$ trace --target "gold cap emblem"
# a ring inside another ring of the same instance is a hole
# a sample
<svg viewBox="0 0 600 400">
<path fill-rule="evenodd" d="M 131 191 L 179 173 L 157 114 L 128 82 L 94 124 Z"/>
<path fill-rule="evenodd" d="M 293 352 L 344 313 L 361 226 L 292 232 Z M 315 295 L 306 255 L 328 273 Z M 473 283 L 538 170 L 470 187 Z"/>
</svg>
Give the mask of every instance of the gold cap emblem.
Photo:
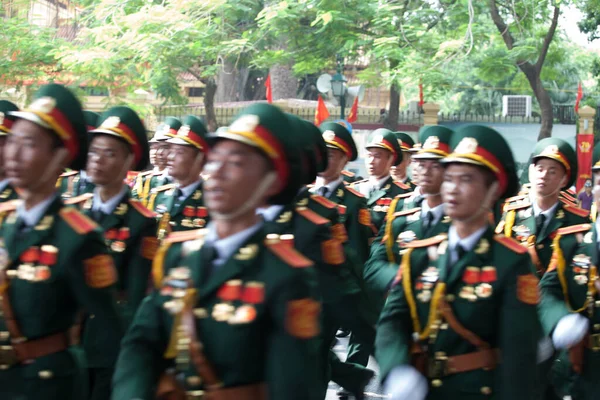
<svg viewBox="0 0 600 400">
<path fill-rule="evenodd" d="M 0 112 L 0 125 L 3 125 L 4 123 L 5 114 L 2 112 Z"/>
<path fill-rule="evenodd" d="M 436 136 L 429 136 L 426 140 L 422 147 L 424 149 L 437 149 L 439 146 L 439 138 Z"/>
<path fill-rule="evenodd" d="M 541 155 L 555 155 L 559 153 L 559 149 L 557 145 L 548 145 L 541 153 Z"/>
<path fill-rule="evenodd" d="M 189 125 L 182 125 L 180 129 L 178 130 L 177 135 L 185 137 L 187 137 L 191 129 Z"/>
<path fill-rule="evenodd" d="M 101 125 L 100 128 L 105 129 L 113 129 L 118 127 L 121 121 L 119 117 L 115 116 L 111 116 L 104 120 Z"/>
<path fill-rule="evenodd" d="M 322 136 L 323 136 L 324 140 L 328 141 L 332 141 L 334 140 L 336 136 L 334 132 L 330 130 L 328 130 L 324 132 Z"/>
<path fill-rule="evenodd" d="M 371 144 L 379 144 L 383 142 L 383 135 L 377 135 L 373 137 L 371 141 Z"/>
<path fill-rule="evenodd" d="M 476 139 L 469 137 L 464 137 L 459 143 L 454 151 L 455 153 L 462 154 L 469 154 L 474 153 L 476 152 L 478 147 L 478 143 Z"/>
<path fill-rule="evenodd" d="M 244 115 L 235 120 L 232 124 L 228 129 L 229 132 L 236 133 L 238 132 L 243 133 L 254 132 L 255 128 L 259 125 L 260 121 L 259 117 L 256 115 Z"/>
<path fill-rule="evenodd" d="M 56 101 L 54 98 L 46 96 L 35 100 L 29 107 L 30 110 L 46 114 L 52 112 L 56 105 Z"/>
</svg>

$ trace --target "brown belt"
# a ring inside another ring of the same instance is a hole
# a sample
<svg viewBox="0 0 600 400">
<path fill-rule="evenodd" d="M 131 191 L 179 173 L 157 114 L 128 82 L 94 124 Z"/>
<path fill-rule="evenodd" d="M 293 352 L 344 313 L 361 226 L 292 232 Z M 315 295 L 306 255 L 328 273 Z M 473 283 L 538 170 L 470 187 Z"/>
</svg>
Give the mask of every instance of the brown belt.
<svg viewBox="0 0 600 400">
<path fill-rule="evenodd" d="M 474 352 L 457 356 L 447 357 L 445 355 L 437 354 L 434 359 L 429 361 L 428 372 L 429 378 L 441 378 L 449 375 L 476 370 L 481 369 L 491 370 L 497 366 L 500 355 L 499 349 L 485 349 Z"/>
</svg>

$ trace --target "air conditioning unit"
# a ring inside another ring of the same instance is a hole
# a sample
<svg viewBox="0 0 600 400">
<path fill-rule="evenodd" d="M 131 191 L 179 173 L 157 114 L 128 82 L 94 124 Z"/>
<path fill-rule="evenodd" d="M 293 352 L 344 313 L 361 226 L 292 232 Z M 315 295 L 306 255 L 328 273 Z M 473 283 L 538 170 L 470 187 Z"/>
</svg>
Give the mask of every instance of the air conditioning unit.
<svg viewBox="0 0 600 400">
<path fill-rule="evenodd" d="M 531 96 L 521 95 L 504 95 L 503 98 L 503 109 L 502 114 L 505 118 L 506 116 L 513 117 L 513 116 L 520 117 L 531 117 L 531 103 L 532 99 Z"/>
<path fill-rule="evenodd" d="M 411 113 L 418 113 L 419 111 L 419 102 L 417 101 L 410 101 L 408 104 L 408 111 Z"/>
</svg>

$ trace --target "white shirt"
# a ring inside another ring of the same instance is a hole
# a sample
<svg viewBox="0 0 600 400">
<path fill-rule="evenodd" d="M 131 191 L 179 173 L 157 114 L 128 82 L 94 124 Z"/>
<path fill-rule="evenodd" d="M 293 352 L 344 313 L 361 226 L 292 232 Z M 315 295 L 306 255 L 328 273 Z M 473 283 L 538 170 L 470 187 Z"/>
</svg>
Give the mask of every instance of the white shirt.
<svg viewBox="0 0 600 400">
<path fill-rule="evenodd" d="M 371 176 L 369 177 L 369 181 L 371 189 L 371 190 L 376 189 L 381 189 L 384 185 L 386 181 L 390 178 L 390 177 L 389 173 L 388 175 L 380 179 L 375 178 L 377 177 Z"/>
<path fill-rule="evenodd" d="M 327 187 L 327 197 L 329 197 L 333 192 L 343 181 L 343 177 L 340 176 L 337 180 L 333 181 L 328 184 L 325 185 L 324 180 L 324 178 L 320 177 L 316 177 L 315 185 L 311 188 L 310 192 L 313 193 L 319 193 L 319 189 L 323 187 Z"/>
<path fill-rule="evenodd" d="M 179 187 L 180 191 L 181 190 L 182 194 L 179 198 L 179 200 L 184 200 L 186 199 L 197 189 L 201 182 L 201 180 L 198 180 L 184 187 Z"/>
<path fill-rule="evenodd" d="M 213 245 L 217 253 L 217 256 L 213 262 L 213 266 L 220 266 L 224 264 L 242 245 L 245 242 L 262 227 L 263 223 L 262 221 L 242 231 L 222 239 L 218 237 L 214 224 L 209 223 L 207 227 L 208 231 L 205 237 L 205 244 Z"/>
<path fill-rule="evenodd" d="M 7 178 L 8 179 L 1 180 L 0 183 L 0 191 L 2 191 L 7 187 L 9 183 L 9 179 Z"/>
<path fill-rule="evenodd" d="M 116 195 L 104 202 L 102 200 L 99 193 L 99 189 L 97 188 L 94 190 L 92 207 L 93 210 L 98 210 L 107 215 L 111 214 L 129 189 L 126 185 L 123 185 L 121 191 Z"/>
<path fill-rule="evenodd" d="M 17 208 L 17 216 L 23 220 L 25 224 L 29 227 L 34 227 L 40 220 L 57 196 L 54 192 L 50 197 L 28 210 L 26 210 L 23 202 L 20 203 Z"/>
<path fill-rule="evenodd" d="M 448 248 L 451 252 L 451 264 L 457 263 L 458 259 L 458 254 L 456 249 L 459 245 L 467 252 L 471 251 L 477 243 L 487 228 L 487 225 L 481 228 L 469 236 L 465 238 L 461 239 L 458 234 L 454 226 L 450 226 L 448 234 Z"/>
<path fill-rule="evenodd" d="M 284 207 L 284 205 L 272 205 L 270 206 L 257 209 L 256 213 L 257 215 L 261 215 L 265 221 L 272 221 L 280 214 Z"/>
<path fill-rule="evenodd" d="M 555 213 L 556 209 L 558 205 L 557 201 L 553 206 L 548 209 L 544 211 L 543 212 L 539 206 L 538 205 L 535 201 L 532 203 L 534 215 L 536 218 L 541 214 L 545 216 L 545 219 L 543 229 L 545 229 L 548 225 L 550 221 L 553 217 Z"/>
<path fill-rule="evenodd" d="M 444 211 L 444 204 L 442 203 L 437 206 L 433 208 L 431 208 L 428 204 L 427 198 L 425 198 L 421 204 L 421 215 L 424 219 L 428 212 L 431 212 L 433 215 L 433 220 L 431 224 L 431 226 L 435 225 L 436 224 L 442 219 Z"/>
</svg>

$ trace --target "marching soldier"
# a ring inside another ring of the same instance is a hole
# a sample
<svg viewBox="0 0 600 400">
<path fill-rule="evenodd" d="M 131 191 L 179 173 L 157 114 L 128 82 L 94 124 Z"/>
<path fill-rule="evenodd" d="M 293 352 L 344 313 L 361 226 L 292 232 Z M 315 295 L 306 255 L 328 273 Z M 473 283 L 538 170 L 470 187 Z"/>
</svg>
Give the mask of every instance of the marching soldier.
<svg viewBox="0 0 600 400">
<path fill-rule="evenodd" d="M 200 176 L 209 148 L 205 140 L 207 131 L 202 121 L 193 116 L 187 116 L 176 134 L 168 134 L 171 138 L 165 142 L 172 147 L 168 158 L 168 174 L 174 179 L 176 183 L 158 187 L 152 190 L 148 206 L 159 215 L 159 238 L 163 238 L 167 232 L 175 231 L 203 228 L 209 220 L 207 210 L 204 205 L 202 188 L 203 182 Z"/>
<path fill-rule="evenodd" d="M 3 151 L 7 136 L 10 132 L 11 128 L 16 118 L 8 113 L 18 111 L 18 107 L 12 102 L 4 100 L 0 100 L 0 204 L 9 201 L 17 199 L 18 195 L 14 189 L 10 184 L 5 172 Z M 2 218 L 0 214 L 0 225 L 2 221 Z"/>
<path fill-rule="evenodd" d="M 21 200 L 2 227 L 0 251 L 0 290 L 2 301 L 2 313 L 0 317 L 0 399 L 80 399 L 85 397 L 74 392 L 79 388 L 82 370 L 69 350 L 68 332 L 80 308 L 95 316 L 101 326 L 107 327 L 103 340 L 117 350 L 122 335 L 116 310 L 114 292 L 117 276 L 112 258 L 106 252 L 106 246 L 97 225 L 74 208 L 64 206 L 55 186 L 59 174 L 67 167 L 77 170 L 83 168 L 87 143 L 85 123 L 80 104 L 71 92 L 63 86 L 52 84 L 42 87 L 34 96 L 34 100 L 25 110 L 11 113 L 17 119 L 13 125 L 4 150 L 6 172 L 11 184 L 18 189 Z"/>
<path fill-rule="evenodd" d="M 504 207 L 504 215 L 496 229 L 496 233 L 502 233 L 506 236 L 516 238 L 526 247 L 530 255 L 540 278 L 547 268 L 552 254 L 551 244 L 556 232 L 560 228 L 588 222 L 589 212 L 572 205 L 566 204 L 559 200 L 560 191 L 571 186 L 577 175 L 577 165 L 576 154 L 572 147 L 561 139 L 553 138 L 549 138 L 539 141 L 536 145 L 532 158 L 533 167 L 530 171 L 532 182 L 531 194 Z"/>
<path fill-rule="evenodd" d="M 391 174 L 396 182 L 400 182 L 410 187 L 411 192 L 416 186 L 415 179 L 408 176 L 408 167 L 411 163 L 411 154 L 414 153 L 413 148 L 415 144 L 414 141 L 410 135 L 404 132 L 394 132 L 400 145 L 403 155 L 403 159 L 400 164 L 391 168 Z"/>
<path fill-rule="evenodd" d="M 409 192 L 411 187 L 399 182 L 395 182 L 390 174 L 391 166 L 398 165 L 402 162 L 403 155 L 395 135 L 391 131 L 381 128 L 372 132 L 367 138 L 367 143 L 366 148 L 368 153 L 366 161 L 368 170 L 370 177 L 366 180 L 354 182 L 351 186 L 362 194 L 367 198 L 367 205 L 370 209 L 372 223 L 376 233 L 382 225 L 387 211 L 392 200 L 396 195 Z"/>
<path fill-rule="evenodd" d="M 314 272 L 311 262 L 294 249 L 292 237 L 266 234 L 261 218 L 255 212 L 263 203 L 288 204 L 297 193 L 300 185 L 288 161 L 295 151 L 289 134 L 292 130 L 285 115 L 275 107 L 258 103 L 246 109 L 225 132 L 216 133 L 204 170 L 210 177 L 204 185 L 205 202 L 213 220 L 205 230 L 172 233 L 181 242 L 186 235 L 191 240 L 181 245 L 182 255 L 173 266 L 155 265 L 156 269 L 165 273 L 158 290 L 144 300 L 124 340 L 114 379 L 113 400 L 142 398 L 151 399 L 160 374 L 170 367 L 174 369 L 171 382 L 186 388 L 188 399 L 214 398 L 219 399 L 309 399 L 315 386 L 314 365 L 316 355 L 314 341 L 319 332 L 320 304 L 315 298 Z M 164 245 L 169 247 L 171 240 L 166 239 Z"/>
<path fill-rule="evenodd" d="M 453 219 L 448 233 L 404 244 L 401 267 L 379 321 L 376 344 L 376 354 L 387 390 L 393 399 L 459 399 L 533 399 L 536 377 L 538 281 L 526 251 L 517 241 L 494 233 L 487 214 L 495 201 L 517 191 L 518 183 L 514 161 L 509 147 L 500 134 L 489 128 L 481 126 L 469 126 L 456 131 L 452 140 L 454 151 L 442 161 L 446 166 L 442 193 L 447 215 Z"/>
</svg>

